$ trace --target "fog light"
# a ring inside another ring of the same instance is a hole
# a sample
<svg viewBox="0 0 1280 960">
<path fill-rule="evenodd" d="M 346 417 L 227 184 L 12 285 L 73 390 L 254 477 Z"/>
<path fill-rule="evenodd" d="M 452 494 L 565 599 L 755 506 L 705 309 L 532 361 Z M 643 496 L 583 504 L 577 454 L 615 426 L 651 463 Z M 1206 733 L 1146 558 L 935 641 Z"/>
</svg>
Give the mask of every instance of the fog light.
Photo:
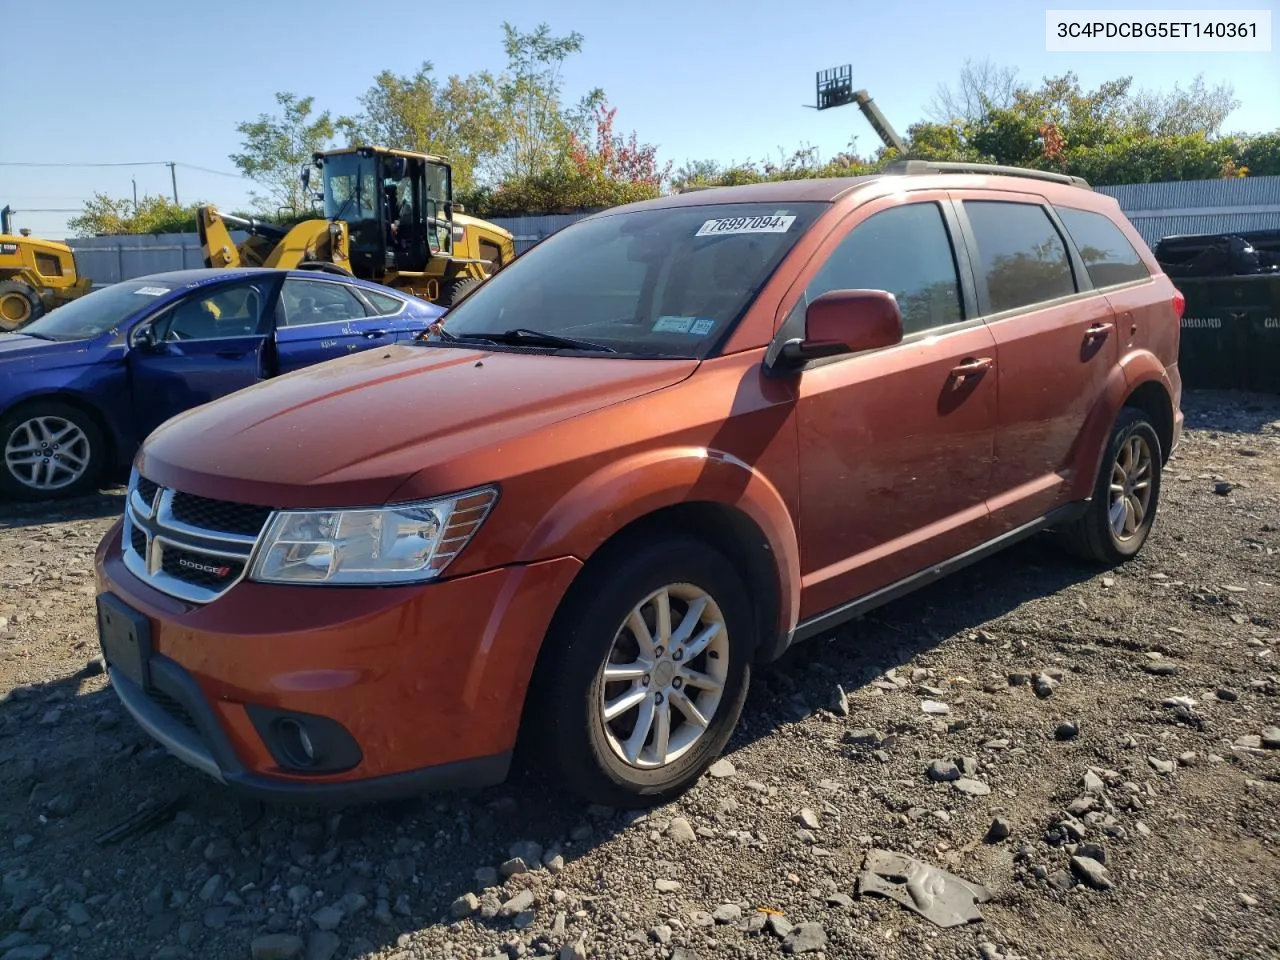
<svg viewBox="0 0 1280 960">
<path fill-rule="evenodd" d="M 316 749 L 305 727 L 295 719 L 283 718 L 277 722 L 277 732 L 281 747 L 293 765 L 304 767 L 312 766 L 316 760 Z"/>
</svg>

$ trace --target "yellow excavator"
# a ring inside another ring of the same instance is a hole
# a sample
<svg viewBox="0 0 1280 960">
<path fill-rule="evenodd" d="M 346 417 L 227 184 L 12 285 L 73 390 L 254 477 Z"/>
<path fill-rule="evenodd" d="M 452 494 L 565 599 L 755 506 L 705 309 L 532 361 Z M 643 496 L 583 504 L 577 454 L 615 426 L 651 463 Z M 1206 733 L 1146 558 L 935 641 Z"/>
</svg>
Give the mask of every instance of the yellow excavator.
<svg viewBox="0 0 1280 960">
<path fill-rule="evenodd" d="M 207 267 L 261 266 L 294 269 L 312 269 L 351 275 L 403 290 L 445 307 L 451 307 L 487 277 L 515 259 L 514 235 L 495 224 L 465 215 L 452 198 L 451 167 L 443 157 L 365 145 L 314 153 L 313 165 L 320 170 L 323 189 L 314 198 L 323 201 L 324 219 L 307 220 L 287 229 L 254 219 L 219 213 L 214 206 L 199 207 L 197 220 L 204 261 Z M 239 246 L 232 241 L 231 229 L 244 230 L 249 235 Z M 303 189 L 310 189 L 311 167 L 302 170 Z"/>
<path fill-rule="evenodd" d="M 49 310 L 89 292 L 93 286 L 90 280 L 79 276 L 73 252 L 66 244 L 31 237 L 28 228 L 15 235 L 12 231 L 10 206 L 5 206 L 0 212 L 0 332 L 10 332 L 16 330 Z"/>
</svg>

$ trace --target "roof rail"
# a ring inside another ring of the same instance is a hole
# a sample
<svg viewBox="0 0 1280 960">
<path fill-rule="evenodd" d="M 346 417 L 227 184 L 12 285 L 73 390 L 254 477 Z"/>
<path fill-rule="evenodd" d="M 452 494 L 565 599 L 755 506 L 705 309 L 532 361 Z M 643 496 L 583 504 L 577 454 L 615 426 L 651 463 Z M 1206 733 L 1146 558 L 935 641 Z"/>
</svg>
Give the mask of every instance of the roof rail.
<svg viewBox="0 0 1280 960">
<path fill-rule="evenodd" d="M 1049 171 L 1011 166 L 966 162 L 913 160 L 897 161 L 888 165 L 883 172 L 890 175 L 913 175 L 935 173 L 964 173 L 997 176 L 1013 176 L 1066 184 L 1084 188 L 1092 189 L 1089 183 L 1083 178 Z"/>
</svg>

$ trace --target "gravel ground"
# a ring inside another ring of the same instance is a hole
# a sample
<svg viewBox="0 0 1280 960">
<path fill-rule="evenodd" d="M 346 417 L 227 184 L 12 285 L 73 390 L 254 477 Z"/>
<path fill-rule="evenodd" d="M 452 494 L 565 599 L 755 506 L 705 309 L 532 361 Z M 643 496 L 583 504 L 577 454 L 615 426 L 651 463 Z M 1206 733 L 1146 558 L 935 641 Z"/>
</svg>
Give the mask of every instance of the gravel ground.
<svg viewBox="0 0 1280 960">
<path fill-rule="evenodd" d="M 1161 515 L 1144 555 L 1122 569 L 1099 572 L 1070 563 L 1050 544 L 1032 541 L 874 614 L 837 637 L 803 646 L 774 670 L 758 672 L 741 730 L 713 772 L 676 804 L 629 816 L 570 804 L 534 777 L 493 790 L 347 811 L 249 810 L 151 745 L 115 703 L 94 654 L 92 551 L 122 503 L 120 490 L 56 509 L 0 509 L 0 960 L 60 958 L 350 958 L 713 957 L 1172 958 L 1280 956 L 1280 603 L 1280 397 L 1188 395 L 1188 436 L 1167 474 Z M 889 899 L 858 893 L 857 877 L 871 848 L 905 853 L 989 889 L 981 921 L 944 930 Z M 97 835 L 142 811 L 180 804 L 143 834 L 100 845 Z"/>
</svg>

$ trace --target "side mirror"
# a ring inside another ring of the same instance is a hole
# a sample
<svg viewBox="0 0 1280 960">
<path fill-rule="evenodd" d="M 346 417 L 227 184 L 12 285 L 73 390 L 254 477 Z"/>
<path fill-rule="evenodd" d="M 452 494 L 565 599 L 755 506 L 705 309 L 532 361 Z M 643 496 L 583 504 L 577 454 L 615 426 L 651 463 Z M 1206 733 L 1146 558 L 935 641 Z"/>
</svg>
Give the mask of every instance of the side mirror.
<svg viewBox="0 0 1280 960">
<path fill-rule="evenodd" d="M 802 339 L 790 341 L 783 346 L 780 358 L 792 363 L 886 347 L 899 343 L 903 336 L 900 311 L 895 296 L 883 290 L 860 289 L 856 290 L 834 290 L 821 295 L 808 305 L 805 316 L 805 333 Z"/>
<path fill-rule="evenodd" d="M 148 322 L 135 329 L 130 339 L 131 346 L 137 349 L 146 350 L 154 350 L 157 345 L 155 327 L 153 323 Z"/>
</svg>

